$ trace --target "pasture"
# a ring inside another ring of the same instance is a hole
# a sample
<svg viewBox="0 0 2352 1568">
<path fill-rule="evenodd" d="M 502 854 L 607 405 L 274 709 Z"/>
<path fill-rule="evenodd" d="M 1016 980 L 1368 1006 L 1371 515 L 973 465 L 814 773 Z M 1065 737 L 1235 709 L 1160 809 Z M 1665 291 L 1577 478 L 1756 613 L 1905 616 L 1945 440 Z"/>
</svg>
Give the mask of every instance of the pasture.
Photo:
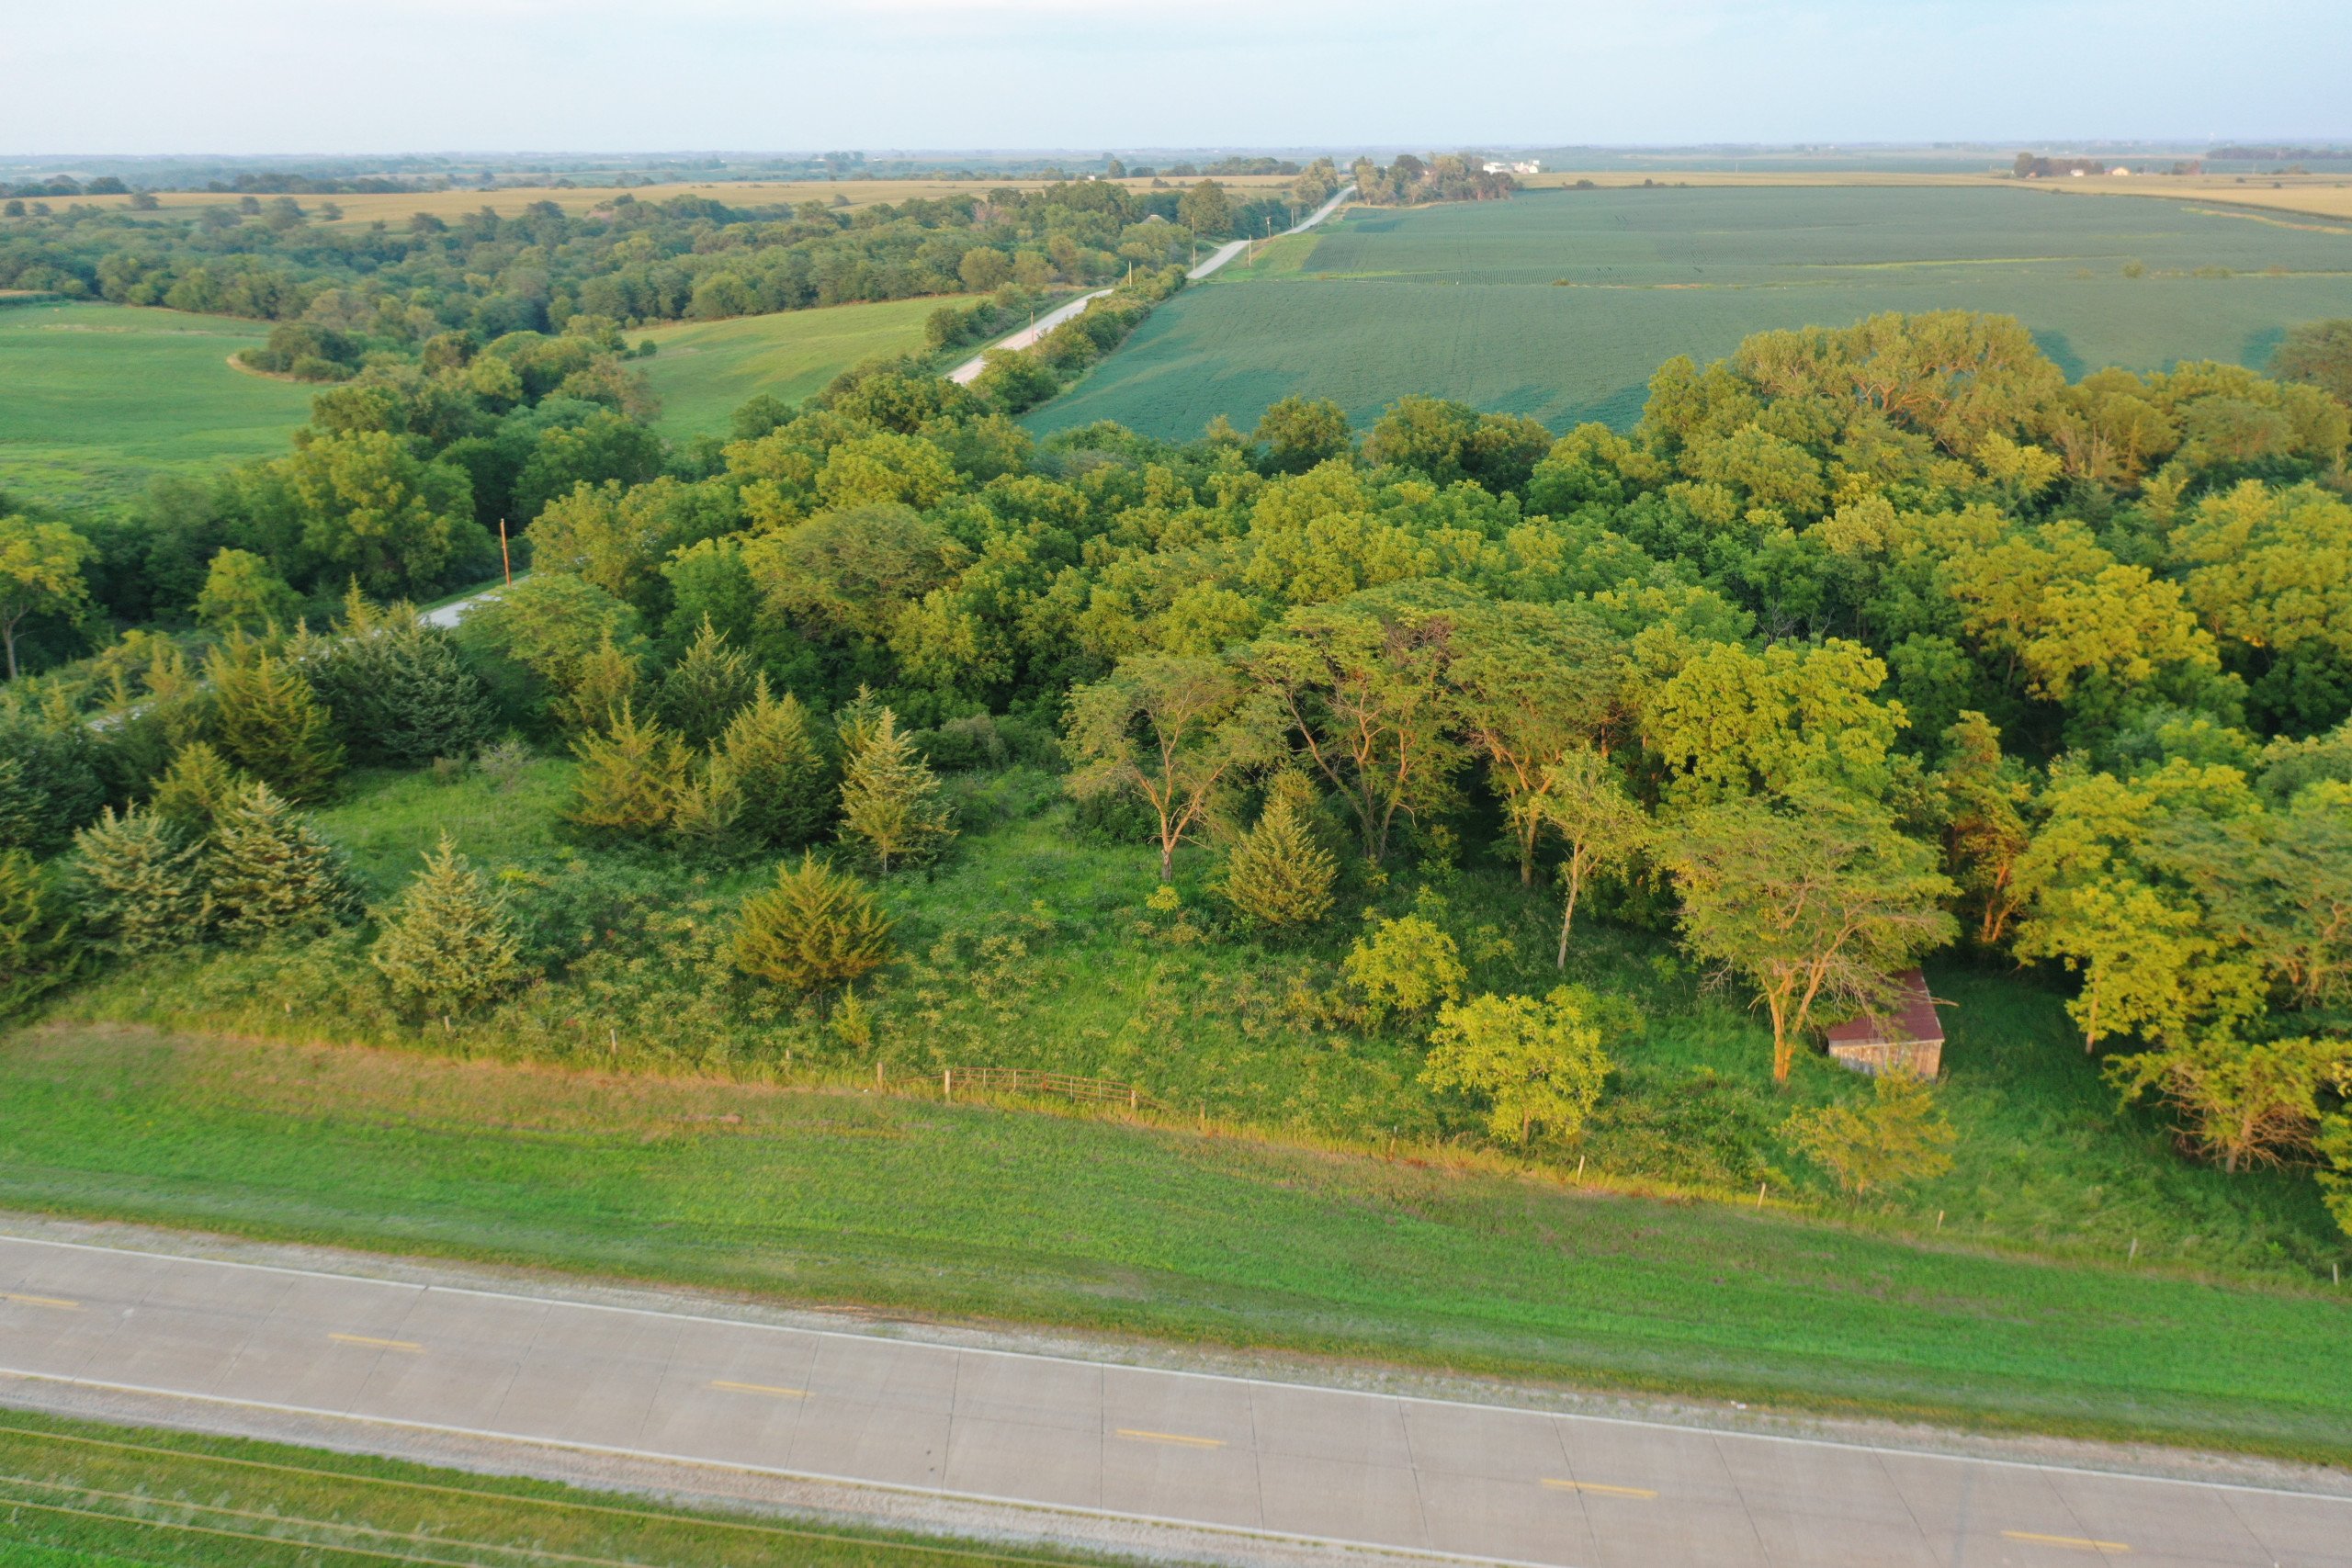
<svg viewBox="0 0 2352 1568">
<path fill-rule="evenodd" d="M 56 504 L 107 503 L 133 496 L 156 472 L 189 470 L 284 451 L 288 434 L 305 421 L 313 388 L 243 373 L 225 362 L 232 352 L 262 344 L 267 323 L 104 304 L 34 302 L 0 310 L 0 492 Z"/>
<path fill-rule="evenodd" d="M 1028 420 L 1043 432 L 1109 418 L 1157 436 L 1189 439 L 1219 412 L 1247 428 L 1269 402 L 1289 394 L 1332 397 L 1362 422 L 1404 392 L 1430 392 L 1539 419 L 1559 430 L 1589 419 L 1623 426 L 1638 415 L 1650 373 L 1667 356 L 1722 357 L 1748 333 L 1770 328 L 1845 324 L 1873 312 L 1957 307 L 2017 314 L 2071 377 L 2111 364 L 2147 370 L 2205 356 L 2260 366 L 2289 325 L 2352 312 L 2352 226 L 2187 201 L 2084 199 L 2041 188 L 1696 186 L 1529 193 L 1509 202 L 1351 212 L 1295 265 L 1235 272 L 1170 300 L 1082 383 Z"/>
<path fill-rule="evenodd" d="M 672 323 L 631 333 L 631 341 L 650 340 L 660 347 L 656 357 L 640 365 L 663 405 L 657 429 L 673 440 L 726 432 L 732 411 L 756 393 L 765 393 L 797 403 L 848 367 L 867 358 L 922 351 L 925 346 L 924 321 L 947 299 L 928 297 L 707 321 Z"/>
</svg>

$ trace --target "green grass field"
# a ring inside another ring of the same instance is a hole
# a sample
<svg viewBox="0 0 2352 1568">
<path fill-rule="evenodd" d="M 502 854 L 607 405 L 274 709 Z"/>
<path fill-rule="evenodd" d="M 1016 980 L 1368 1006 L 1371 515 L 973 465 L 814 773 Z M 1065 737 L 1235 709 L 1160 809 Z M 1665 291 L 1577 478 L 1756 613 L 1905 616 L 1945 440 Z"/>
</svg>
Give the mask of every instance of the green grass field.
<svg viewBox="0 0 2352 1568">
<path fill-rule="evenodd" d="M 948 1568 L 948 1564 L 1063 1564 L 1120 1561 L 1048 1550 L 1003 1547 L 674 1505 L 577 1488 L 257 1442 L 122 1427 L 17 1412 L 0 1413 L 0 1560 L 8 1568 L 286 1568 L 367 1562 L 560 1562 L 598 1566 L 659 1562 L 670 1568 L 741 1568 L 785 1562 L 828 1568 Z"/>
<path fill-rule="evenodd" d="M 285 450 L 288 434 L 305 421 L 314 389 L 243 373 L 226 364 L 229 354 L 262 344 L 266 325 L 236 319 L 100 304 L 36 302 L 0 310 L 0 492 L 61 504 L 115 502 L 134 495 L 155 472 L 189 470 Z"/>
<path fill-rule="evenodd" d="M 656 357 L 641 366 L 662 401 L 662 434 L 678 441 L 704 433 L 725 433 L 731 412 L 753 395 L 763 391 L 793 403 L 825 386 L 837 373 L 864 359 L 924 349 L 924 320 L 944 301 L 925 298 L 649 328 L 630 334 L 631 342 L 647 337 L 661 346 Z"/>
<path fill-rule="evenodd" d="M 1555 1182 L 1106 1122 L 836 1090 L 814 1093 L 710 1080 L 612 1077 L 341 1046 L 285 1045 L 134 1029 L 55 1026 L 17 1033 L 0 1047 L 0 1205 L 741 1289 L 797 1299 L 1032 1322 L 1991 1425 L 2155 1438 L 2352 1460 L 2352 1300 L 2324 1287 L 2224 1287 L 2143 1269 L 2063 1265 L 1904 1241 L 1766 1211 L 1586 1192 Z"/>
<path fill-rule="evenodd" d="M 869 994 L 875 1043 L 857 1051 L 726 1003 L 702 979 L 732 899 L 764 870 L 596 858 L 554 829 L 571 765 L 546 760 L 503 789 L 483 776 L 356 774 L 318 818 L 378 897 L 395 890 L 445 827 L 476 863 L 517 885 L 638 875 L 652 924 L 597 931 L 568 976 L 455 1033 L 390 1015 L 356 938 L 133 966 L 62 1000 L 56 1021 L 0 1043 L 0 1205 L 754 1289 L 786 1295 L 1993 1423 L 2148 1435 L 2352 1459 L 2352 1371 L 2328 1348 L 2352 1329 L 2352 1298 L 2327 1284 L 2346 1249 L 2301 1172 L 2223 1173 L 2180 1159 L 2154 1117 L 2119 1110 L 2050 994 L 2023 976 L 1938 966 L 1936 990 L 1954 1002 L 1941 1102 L 1960 1134 L 1953 1171 L 1893 1198 L 1852 1206 L 1784 1143 L 1792 1109 L 1867 1092 L 1860 1080 L 1812 1057 L 1775 1092 L 1760 1026 L 1647 933 L 1581 922 L 1568 976 L 1637 1001 L 1645 1013 L 1582 1141 L 1531 1167 L 1455 1143 L 1470 1122 L 1418 1088 L 1415 1032 L 1344 1028 L 1318 1013 L 1354 922 L 1275 950 L 1144 908 L 1156 879 L 1149 852 L 1079 834 L 1053 781 L 1023 773 L 956 778 L 967 834 L 933 879 L 889 886 L 904 962 Z M 1552 903 L 1497 867 L 1437 874 L 1479 990 L 1549 985 Z M 926 1100 L 944 1065 L 1044 1066 L 1133 1081 L 1176 1111 L 1148 1127 Z M 1202 856 L 1181 868 L 1188 908 L 1204 908 Z M 915 1097 L 860 1093 L 876 1067 Z M 1354 888 L 1351 901 L 1411 902 L 1410 890 Z"/>
<path fill-rule="evenodd" d="M 2147 370 L 2201 356 L 2260 366 L 2289 325 L 2352 312 L 2352 228 L 2316 219 L 2286 225 L 2260 213 L 2143 198 L 2078 199 L 2030 189 L 1696 188 L 1532 192 L 1509 202 L 1350 214 L 1303 257 L 1223 276 L 1169 302 L 1076 389 L 1028 419 L 1041 432 L 1108 418 L 1169 439 L 1193 437 L 1218 412 L 1247 428 L 1270 401 L 1289 394 L 1332 397 L 1362 423 L 1400 394 L 1424 391 L 1535 417 L 1560 430 L 1591 418 L 1623 426 L 1638 414 L 1649 374 L 1670 355 L 1719 358 L 1759 329 L 1846 324 L 1874 311 L 1962 308 L 2017 314 L 2071 377 L 2112 364 Z"/>
</svg>

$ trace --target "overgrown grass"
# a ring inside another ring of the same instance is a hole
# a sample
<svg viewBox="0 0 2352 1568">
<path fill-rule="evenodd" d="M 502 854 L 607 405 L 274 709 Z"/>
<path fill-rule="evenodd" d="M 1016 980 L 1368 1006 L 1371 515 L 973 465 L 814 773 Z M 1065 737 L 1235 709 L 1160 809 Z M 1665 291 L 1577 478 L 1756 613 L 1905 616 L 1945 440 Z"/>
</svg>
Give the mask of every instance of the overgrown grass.
<svg viewBox="0 0 2352 1568">
<path fill-rule="evenodd" d="M 1554 967 L 1554 897 L 1485 862 L 1408 886 L 1351 873 L 1339 912 L 1308 940 L 1272 943 L 1233 929 L 1207 885 L 1211 858 L 1195 849 L 1180 857 L 1179 910 L 1153 911 L 1153 855 L 1082 830 L 1053 778 L 1028 769 L 954 777 L 967 830 L 944 865 L 885 884 L 902 959 L 865 994 L 871 1034 L 847 1040 L 820 1010 L 765 995 L 731 972 L 723 950 L 736 900 L 773 874 L 770 863 L 600 850 L 577 842 L 560 823 L 572 765 L 543 758 L 504 780 L 472 772 L 356 774 L 318 822 L 349 853 L 372 903 L 392 898 L 443 832 L 511 895 L 550 979 L 485 1019 L 453 1024 L 399 1017 L 365 957 L 365 929 L 312 943 L 159 960 L 118 973 L 57 1004 L 65 1016 L 655 1071 L 723 1072 L 772 1082 L 855 1074 L 936 1079 L 944 1068 L 1032 1067 L 1130 1082 L 1177 1113 L 1350 1147 L 1451 1147 L 1479 1139 L 1476 1112 L 1419 1085 L 1425 1018 L 1368 1024 L 1340 984 L 1339 963 L 1368 914 L 1419 908 L 1452 931 L 1471 968 L 1470 989 L 1538 993 L 1566 979 L 1633 1003 L 1643 1024 L 1610 1046 L 1618 1069 L 1582 1137 L 1533 1151 L 1551 1168 L 1725 1197 L 1765 1190 L 1853 1224 L 2092 1260 L 2124 1258 L 2241 1277 L 2323 1278 L 2349 1253 L 2304 1171 L 2230 1174 L 2181 1158 L 2159 1118 L 2118 1105 L 2051 993 L 2024 975 L 1931 964 L 1951 1034 L 1940 1100 L 1961 1134 L 1951 1173 L 1855 1208 L 1792 1145 L 1781 1129 L 1796 1109 L 1868 1094 L 1867 1083 L 1820 1058 L 1802 1059 L 1792 1086 L 1771 1085 L 1767 1034 L 1739 991 L 1694 971 L 1661 934 L 1583 919 L 1564 973 Z"/>
<path fill-rule="evenodd" d="M 1306 257 L 1228 272 L 1170 302 L 1070 393 L 1026 417 L 1041 432 L 1113 419 L 1150 435 L 1190 440 L 1218 412 L 1248 429 L 1267 404 L 1288 394 L 1335 399 L 1361 423 L 1404 393 L 1428 393 L 1539 418 L 1558 430 L 1587 419 L 1624 425 L 1638 415 L 1652 371 L 1669 354 L 1720 358 L 1756 331 L 1848 323 L 1875 311 L 1959 308 L 2017 314 L 2071 378 L 2104 365 L 2157 370 L 2186 357 L 2263 365 L 2285 329 L 2301 321 L 2352 313 L 2352 279 L 2341 229 L 2316 220 L 2301 230 L 2161 200 L 2066 200 L 2025 188 L 1689 188 L 1531 192 L 1511 201 L 1355 212 L 1318 233 Z M 2233 276 L 2192 276 L 2217 266 Z"/>
<path fill-rule="evenodd" d="M 382 1560 L 658 1562 L 678 1568 L 728 1568 L 787 1562 L 826 1568 L 948 1568 L 948 1564 L 1095 1563 L 1121 1559 L 1029 1547 L 1015 1548 L 711 1509 L 694 1509 L 549 1483 L 492 1477 L 388 1460 L 7 1412 L 0 1416 L 0 1559 L 13 1568 L 295 1568 Z"/>
<path fill-rule="evenodd" d="M 128 1029 L 49 1026 L 0 1043 L 0 1205 L 492 1260 L 914 1311 L 1060 1325 L 1953 1421 L 2143 1437 L 2352 1460 L 2352 1369 L 2337 1352 L 2352 1326 L 2352 1303 L 2324 1287 L 2222 1287 L 2147 1269 L 2059 1265 L 1915 1243 L 1736 1205 L 1630 1198 L 1507 1173 L 931 1100 L 695 1079 L 612 1077 L 337 1046 L 292 1046 Z"/>
<path fill-rule="evenodd" d="M 228 355 L 263 343 L 268 323 L 103 303 L 25 303 L 0 314 L 0 490 L 62 505 L 119 501 L 134 494 L 157 472 L 188 470 L 285 450 L 288 432 L 303 423 L 315 388 L 242 373 L 226 364 Z"/>
</svg>

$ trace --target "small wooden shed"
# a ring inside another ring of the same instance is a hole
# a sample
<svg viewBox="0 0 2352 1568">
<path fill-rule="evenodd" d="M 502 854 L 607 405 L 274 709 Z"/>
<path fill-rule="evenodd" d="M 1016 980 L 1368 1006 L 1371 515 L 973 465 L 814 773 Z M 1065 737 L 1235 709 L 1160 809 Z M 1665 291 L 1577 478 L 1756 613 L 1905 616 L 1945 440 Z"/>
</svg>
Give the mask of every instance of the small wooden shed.
<svg viewBox="0 0 2352 1568">
<path fill-rule="evenodd" d="M 1828 1054 L 1849 1068 L 1874 1075 L 1898 1071 L 1931 1080 L 1939 1074 L 1944 1033 L 1923 973 L 1917 967 L 1893 977 L 1897 1001 L 1891 1010 L 1867 1013 L 1826 1031 Z"/>
</svg>

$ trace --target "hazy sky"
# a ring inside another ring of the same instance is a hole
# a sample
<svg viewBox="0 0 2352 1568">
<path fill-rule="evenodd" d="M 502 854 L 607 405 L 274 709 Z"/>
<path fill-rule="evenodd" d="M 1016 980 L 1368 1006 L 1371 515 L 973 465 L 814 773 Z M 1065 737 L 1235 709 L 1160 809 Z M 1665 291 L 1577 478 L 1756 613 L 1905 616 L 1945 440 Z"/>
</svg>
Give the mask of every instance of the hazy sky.
<svg viewBox="0 0 2352 1568">
<path fill-rule="evenodd" d="M 2352 34 L 2344 0 L 1491 0 L 1478 6 L 1367 0 L 0 0 L 0 153 L 896 148 L 1137 148 L 1180 146 L 1967 140 L 2044 143 L 2073 138 L 2352 138 Z"/>
</svg>

